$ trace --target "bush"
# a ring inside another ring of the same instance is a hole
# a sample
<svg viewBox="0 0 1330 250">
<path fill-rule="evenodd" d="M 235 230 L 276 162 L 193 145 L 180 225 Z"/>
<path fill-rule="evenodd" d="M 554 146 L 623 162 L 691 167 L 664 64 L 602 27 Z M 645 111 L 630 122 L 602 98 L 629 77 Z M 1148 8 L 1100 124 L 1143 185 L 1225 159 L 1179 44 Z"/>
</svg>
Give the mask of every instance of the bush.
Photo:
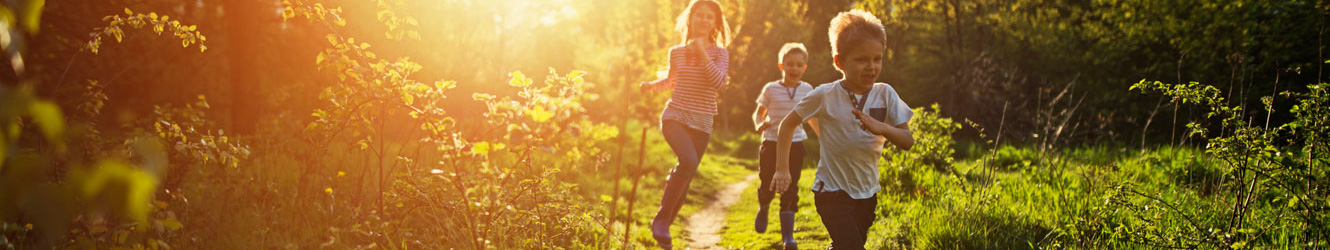
<svg viewBox="0 0 1330 250">
<path fill-rule="evenodd" d="M 916 184 L 912 171 L 930 169 L 947 173 L 955 172 L 952 168 L 955 141 L 951 137 L 953 133 L 960 129 L 960 125 L 949 118 L 945 118 L 939 115 L 940 108 L 936 103 L 927 108 L 919 107 L 914 109 L 914 116 L 910 121 L 909 127 L 916 142 L 910 150 L 899 150 L 889 145 L 885 151 L 887 160 L 883 168 L 879 171 L 881 175 L 879 180 L 884 189 L 895 190 L 905 193 L 916 193 Z"/>
</svg>

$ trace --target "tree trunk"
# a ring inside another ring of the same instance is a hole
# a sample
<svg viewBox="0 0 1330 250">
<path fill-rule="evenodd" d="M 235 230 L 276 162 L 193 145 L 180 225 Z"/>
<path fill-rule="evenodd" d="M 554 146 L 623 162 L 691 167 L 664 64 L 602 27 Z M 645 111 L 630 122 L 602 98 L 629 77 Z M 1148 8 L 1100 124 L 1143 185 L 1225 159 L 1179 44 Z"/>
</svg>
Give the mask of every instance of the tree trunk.
<svg viewBox="0 0 1330 250">
<path fill-rule="evenodd" d="M 258 56 L 262 38 L 257 31 L 261 28 L 263 13 L 276 13 L 272 11 L 265 11 L 264 6 L 271 5 L 261 0 L 229 0 L 224 2 L 226 30 L 227 37 L 226 42 L 229 53 L 226 53 L 229 69 L 231 97 L 230 122 L 230 130 L 234 133 L 240 135 L 249 135 L 254 134 L 260 117 L 264 113 L 263 97 L 260 90 L 260 62 Z"/>
</svg>

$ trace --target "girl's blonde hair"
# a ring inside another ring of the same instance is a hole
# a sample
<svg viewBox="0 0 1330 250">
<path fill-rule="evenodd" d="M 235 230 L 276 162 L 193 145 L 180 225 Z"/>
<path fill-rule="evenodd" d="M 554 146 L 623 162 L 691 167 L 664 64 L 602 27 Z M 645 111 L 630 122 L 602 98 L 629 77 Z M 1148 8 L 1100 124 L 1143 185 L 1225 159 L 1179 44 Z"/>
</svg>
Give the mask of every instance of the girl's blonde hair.
<svg viewBox="0 0 1330 250">
<path fill-rule="evenodd" d="M 712 26 L 716 28 L 710 33 L 714 43 L 718 46 L 724 47 L 728 45 L 730 34 L 729 28 L 720 4 L 713 0 L 693 0 L 685 11 L 678 16 L 676 22 L 676 30 L 681 32 L 683 43 L 687 43 L 687 41 L 696 31 L 691 30 L 691 15 L 697 8 L 702 7 L 710 8 L 717 14 L 716 23 Z"/>
</svg>

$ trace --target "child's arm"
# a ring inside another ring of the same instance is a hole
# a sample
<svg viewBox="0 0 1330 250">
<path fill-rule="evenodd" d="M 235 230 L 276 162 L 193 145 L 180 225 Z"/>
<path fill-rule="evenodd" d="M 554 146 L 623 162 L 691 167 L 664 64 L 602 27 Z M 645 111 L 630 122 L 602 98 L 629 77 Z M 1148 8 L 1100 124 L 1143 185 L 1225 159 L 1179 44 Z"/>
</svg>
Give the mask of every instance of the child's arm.
<svg viewBox="0 0 1330 250">
<path fill-rule="evenodd" d="M 708 81 L 710 81 L 714 87 L 718 89 L 724 86 L 726 78 L 728 77 L 729 57 L 728 51 L 722 48 L 720 53 L 714 59 L 705 51 L 715 45 L 703 39 L 690 39 L 686 47 L 690 52 L 698 57 L 699 66 L 704 70 Z"/>
<path fill-rule="evenodd" d="M 767 94 L 767 88 L 764 86 L 759 94 L 756 99 L 756 108 L 754 112 L 752 117 L 756 130 L 756 132 L 761 133 L 767 129 L 771 125 L 764 121 L 768 111 L 766 107 L 768 103 Z"/>
<path fill-rule="evenodd" d="M 816 118 L 809 118 L 808 123 L 814 134 L 820 137 L 820 132 L 818 128 L 818 123 Z"/>
<path fill-rule="evenodd" d="M 707 73 L 708 80 L 712 82 L 714 87 L 718 89 L 724 86 L 727 82 L 729 62 L 729 54 L 727 50 L 722 49 L 716 59 L 705 64 L 705 69 Z M 705 53 L 703 57 L 709 58 Z"/>
<path fill-rule="evenodd" d="M 696 55 L 698 55 L 700 62 L 705 65 L 710 63 L 713 61 L 706 52 L 706 48 L 710 47 L 711 43 L 707 42 L 705 39 L 699 38 L 694 38 L 688 40 L 687 47 Z"/>
<path fill-rule="evenodd" d="M 669 58 L 670 58 L 668 71 L 666 77 L 649 82 L 640 83 L 640 90 L 644 91 L 662 91 L 674 88 L 677 77 L 677 69 L 683 66 L 686 61 L 685 55 L 683 51 L 676 51 L 676 49 L 669 49 Z"/>
<path fill-rule="evenodd" d="M 764 122 L 763 120 L 766 115 L 768 111 L 764 106 L 759 105 L 755 110 L 752 117 L 756 130 L 756 132 L 760 133 L 764 131 L 769 128 L 772 124 L 768 122 Z"/>
<path fill-rule="evenodd" d="M 873 134 L 882 135 L 890 142 L 902 150 L 909 150 L 915 142 L 912 137 L 912 133 L 908 128 L 908 119 L 897 126 L 892 126 L 877 120 L 858 110 L 852 110 L 853 114 L 857 117 L 863 127 Z"/>
<path fill-rule="evenodd" d="M 774 192 L 784 192 L 791 183 L 791 177 L 789 173 L 789 153 L 795 128 L 801 125 L 803 118 L 798 112 L 790 112 L 780 124 L 778 130 L 777 143 L 776 170 L 773 176 L 770 188 Z"/>
</svg>

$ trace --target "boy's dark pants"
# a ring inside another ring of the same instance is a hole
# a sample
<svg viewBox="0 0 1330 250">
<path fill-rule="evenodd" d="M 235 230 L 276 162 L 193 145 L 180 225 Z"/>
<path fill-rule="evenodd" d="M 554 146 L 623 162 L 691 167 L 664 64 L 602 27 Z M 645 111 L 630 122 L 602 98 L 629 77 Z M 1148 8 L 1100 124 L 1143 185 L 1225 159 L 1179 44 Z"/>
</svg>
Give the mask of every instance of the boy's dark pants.
<svg viewBox="0 0 1330 250">
<path fill-rule="evenodd" d="M 877 203 L 876 195 L 867 199 L 853 199 L 845 191 L 825 192 L 814 191 L 815 207 L 832 240 L 830 249 L 840 250 L 849 249 L 864 249 L 869 229 L 876 217 L 875 211 Z M 815 186 L 814 190 L 819 190 Z"/>
<path fill-rule="evenodd" d="M 761 185 L 758 189 L 758 197 L 760 205 L 767 205 L 774 197 L 774 192 L 770 190 L 770 183 L 776 171 L 777 149 L 777 143 L 774 141 L 765 141 L 760 145 L 759 170 L 759 176 Z M 804 149 L 802 142 L 792 142 L 789 154 L 789 172 L 791 176 L 791 184 L 786 191 L 781 194 L 780 211 L 796 211 L 798 202 L 798 184 L 800 177 L 800 173 L 803 165 Z"/>
</svg>

